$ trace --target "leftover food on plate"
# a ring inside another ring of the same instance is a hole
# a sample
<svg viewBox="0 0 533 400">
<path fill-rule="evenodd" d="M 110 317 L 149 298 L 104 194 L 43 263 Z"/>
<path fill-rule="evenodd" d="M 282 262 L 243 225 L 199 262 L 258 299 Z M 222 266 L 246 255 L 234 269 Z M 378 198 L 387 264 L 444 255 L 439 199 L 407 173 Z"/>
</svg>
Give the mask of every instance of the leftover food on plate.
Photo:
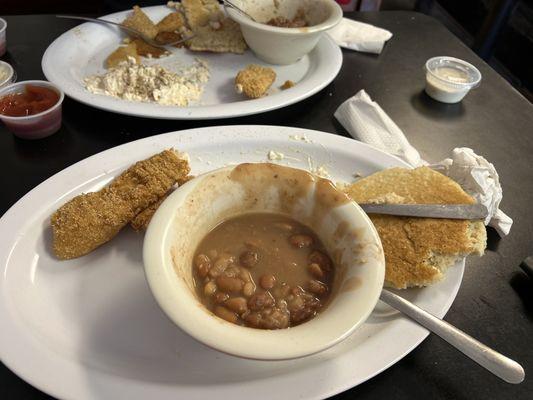
<svg viewBox="0 0 533 400">
<path fill-rule="evenodd" d="M 204 60 L 196 59 L 191 66 L 183 68 L 178 72 L 173 72 L 158 65 L 148 66 L 136 63 L 135 59 L 129 57 L 127 62 L 112 68 L 102 75 L 95 75 L 85 78 L 84 83 L 87 90 L 93 93 L 106 95 L 132 101 L 153 102 L 164 105 L 186 106 L 195 101 L 199 100 L 203 91 L 204 84 L 209 80 L 209 69 L 207 64 Z"/>
<path fill-rule="evenodd" d="M 133 6 L 133 11 L 122 23 L 125 27 L 131 28 L 141 33 L 147 37 L 151 39 L 155 38 L 158 32 L 158 30 L 156 26 L 146 14 L 142 10 L 139 6 Z"/>
<path fill-rule="evenodd" d="M 285 90 L 295 86 L 295 84 L 294 82 L 290 80 L 286 80 L 280 88 L 283 90 Z"/>
<path fill-rule="evenodd" d="M 309 23 L 307 22 L 305 12 L 303 8 L 299 8 L 294 16 L 290 19 L 280 16 L 274 17 L 265 23 L 268 25 L 279 27 L 291 28 L 295 28 L 308 27 Z"/>
<path fill-rule="evenodd" d="M 243 54 L 247 48 L 246 42 L 245 42 L 238 24 L 230 19 L 226 17 L 217 24 L 219 25 L 210 24 L 196 27 L 193 31 L 195 35 L 192 39 L 186 42 L 188 49 L 192 51 L 203 51 L 219 53 L 230 53 Z"/>
<path fill-rule="evenodd" d="M 0 114 L 12 117 L 23 117 L 37 114 L 49 109 L 58 103 L 60 96 L 56 91 L 45 87 L 28 84 L 24 86 L 24 91 L 17 93 L 11 93 L 4 96 L 0 97 Z"/>
<path fill-rule="evenodd" d="M 192 266 L 197 294 L 206 308 L 222 319 L 246 327 L 266 329 L 283 329 L 303 323 L 314 317 L 327 303 L 334 274 L 333 264 L 322 243 L 315 233 L 309 228 L 287 216 L 268 213 L 250 213 L 231 218 L 221 223 L 205 236 L 196 250 Z"/>
<path fill-rule="evenodd" d="M 271 68 L 254 64 L 250 64 L 243 70 L 239 71 L 235 79 L 235 88 L 238 93 L 243 93 L 248 97 L 253 99 L 263 97 L 276 79 L 276 72 Z"/>
<path fill-rule="evenodd" d="M 159 65 L 144 65 L 141 57 L 151 59 L 171 55 L 168 50 L 148 44 L 139 37 L 126 37 L 120 46 L 109 55 L 105 61 L 105 67 L 109 70 L 105 74 L 88 76 L 84 80 L 85 88 L 93 93 L 116 97 L 131 101 L 155 102 L 163 105 L 186 106 L 191 102 L 199 100 L 203 91 L 203 84 L 207 82 L 209 75 L 206 62 L 197 61 L 189 70 L 172 71 Z M 125 26 L 135 29 L 163 45 L 188 37 L 192 38 L 184 43 L 177 43 L 174 47 L 186 47 L 191 51 L 243 54 L 247 47 L 238 24 L 225 16 L 216 0 L 186 0 L 181 3 L 169 2 L 168 6 L 177 10 L 167 15 L 156 24 L 136 5 L 132 12 L 122 23 Z"/>
<path fill-rule="evenodd" d="M 390 287 L 401 289 L 432 284 L 442 279 L 446 270 L 458 260 L 470 254 L 482 255 L 486 245 L 486 231 L 483 221 L 454 220 L 376 215 L 369 215 L 381 239 L 385 255 L 386 267 L 385 284 Z M 421 167 L 415 169 L 393 168 L 378 172 L 359 180 L 345 188 L 345 192 L 354 200 L 361 203 L 435 204 L 474 204 L 475 200 L 464 191 L 459 184 L 442 174 L 427 167 Z"/>
<path fill-rule="evenodd" d="M 195 264 L 196 284 L 207 295 L 204 299 L 209 309 L 221 317 L 246 326 L 278 328 L 297 324 L 301 317 L 291 317 L 291 299 L 301 297 L 299 305 L 311 300 L 308 317 L 315 314 L 325 303 L 326 298 L 319 296 L 322 285 L 328 290 L 332 277 L 331 262 L 318 238 L 304 226 L 294 221 L 285 221 L 283 216 L 260 214 L 244 216 L 224 222 L 210 233 L 198 248 Z M 155 211 L 174 188 L 192 179 L 187 157 L 172 150 L 167 150 L 131 167 L 100 191 L 77 196 L 58 209 L 51 218 L 53 234 L 53 251 L 59 259 L 68 259 L 84 255 L 111 239 L 128 223 L 138 232 L 146 229 Z M 486 232 L 483 221 L 436 219 L 371 214 L 370 218 L 377 230 L 383 246 L 386 264 L 385 285 L 399 289 L 429 285 L 442 279 L 447 269 L 458 260 L 471 254 L 482 255 L 486 245 Z M 363 203 L 431 204 L 474 204 L 475 200 L 462 190 L 459 184 L 442 174 L 427 167 L 413 169 L 393 168 L 374 173 L 351 184 L 337 183 L 352 200 Z M 273 315 L 288 317 L 275 323 L 248 303 L 255 293 L 281 307 Z M 216 282 L 219 276 L 226 278 L 237 278 L 242 281 L 237 292 L 224 292 L 224 283 Z M 278 294 L 270 291 L 267 274 L 273 275 L 274 288 L 288 287 L 285 302 L 277 304 Z M 238 313 L 237 304 L 243 308 L 251 313 Z M 236 297 L 247 300 L 232 300 L 226 308 L 225 301 Z M 311 299 L 309 293 L 314 294 L 319 303 Z"/>
<path fill-rule="evenodd" d="M 88 193 L 77 196 L 59 208 L 51 217 L 51 222 L 53 237 L 53 252 L 60 259 L 69 259 L 83 256 L 110 240 L 137 215 L 167 194 L 177 181 L 187 176 L 190 171 L 189 162 L 174 150 L 166 150 L 147 159 L 136 163 L 112 181 L 109 185 L 97 192 Z"/>
<path fill-rule="evenodd" d="M 162 48 L 153 46 L 147 43 L 141 39 L 137 38 L 130 41 L 136 45 L 136 51 L 139 56 L 150 58 L 159 58 L 165 55 L 169 55 L 169 52 Z"/>
<path fill-rule="evenodd" d="M 119 47 L 113 52 L 108 56 L 105 62 L 106 68 L 110 69 L 116 67 L 120 64 L 124 62 L 132 62 L 137 64 L 140 63 L 140 57 L 137 51 L 137 45 L 134 41 Z"/>
</svg>

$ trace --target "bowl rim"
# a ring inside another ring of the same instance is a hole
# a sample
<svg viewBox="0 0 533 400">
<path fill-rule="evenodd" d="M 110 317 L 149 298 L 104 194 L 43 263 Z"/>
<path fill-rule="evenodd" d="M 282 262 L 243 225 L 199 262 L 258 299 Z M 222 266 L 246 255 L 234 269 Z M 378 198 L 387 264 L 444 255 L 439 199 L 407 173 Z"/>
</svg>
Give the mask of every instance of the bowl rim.
<svg viewBox="0 0 533 400">
<path fill-rule="evenodd" d="M 247 17 L 237 10 L 228 5 L 224 4 L 224 9 L 229 17 L 240 24 L 259 30 L 280 34 L 289 35 L 305 36 L 314 33 L 325 31 L 330 29 L 337 25 L 343 19 L 343 11 L 339 4 L 333 0 L 317 0 L 329 6 L 331 12 L 328 18 L 319 24 L 307 27 L 294 28 L 273 26 L 262 23 L 256 22 Z"/>
<path fill-rule="evenodd" d="M 25 121 L 40 117 L 53 112 L 61 106 L 65 96 L 63 91 L 59 87 L 52 83 L 48 81 L 42 80 L 27 80 L 12 83 L 0 88 L 0 97 L 9 94 L 11 90 L 15 87 L 22 85 L 32 85 L 49 87 L 58 93 L 59 95 L 58 101 L 51 107 L 39 113 L 26 116 L 11 116 L 0 114 L 0 119 L 11 121 Z"/>
<path fill-rule="evenodd" d="M 367 320 L 378 301 L 384 281 L 385 263 L 382 250 L 378 258 L 369 265 L 377 265 L 376 273 L 370 273 L 366 301 L 353 319 L 336 331 L 300 347 L 294 346 L 289 349 L 272 351 L 268 344 L 277 343 L 281 340 L 296 342 L 317 325 L 321 325 L 316 318 L 290 329 L 266 330 L 243 327 L 225 321 L 207 312 L 190 293 L 190 289 L 183 280 L 177 275 L 169 258 L 168 238 L 175 219 L 175 211 L 195 189 L 197 184 L 210 175 L 226 173 L 236 167 L 230 166 L 207 172 L 186 183 L 168 197 L 160 206 L 154 215 L 146 232 L 143 245 L 143 258 L 145 275 L 153 295 L 162 310 L 175 325 L 195 339 L 213 349 L 238 357 L 259 360 L 284 360 L 305 357 L 325 350 L 342 341 L 350 335 Z M 357 211 L 353 218 L 363 218 L 365 226 L 370 232 L 372 243 L 383 249 L 377 231 L 368 216 L 355 202 L 351 202 Z M 217 340 L 223 337 L 238 337 L 246 336 L 248 342 L 238 344 Z M 176 291 L 176 284 L 189 292 L 185 294 L 181 291 Z M 263 340 L 267 347 L 257 346 L 257 340 Z M 351 296 L 356 297 L 362 296 L 355 291 Z M 350 318 L 342 318 L 345 322 Z M 341 303 L 340 307 L 347 307 Z"/>
</svg>

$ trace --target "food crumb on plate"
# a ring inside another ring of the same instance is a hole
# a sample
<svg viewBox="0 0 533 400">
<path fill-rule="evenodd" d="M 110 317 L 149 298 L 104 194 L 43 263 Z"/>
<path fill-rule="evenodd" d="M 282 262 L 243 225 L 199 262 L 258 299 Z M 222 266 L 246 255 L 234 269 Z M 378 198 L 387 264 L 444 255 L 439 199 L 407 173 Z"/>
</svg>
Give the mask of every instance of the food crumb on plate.
<svg viewBox="0 0 533 400">
<path fill-rule="evenodd" d="M 282 160 L 286 157 L 285 156 L 283 153 L 274 151 L 275 150 L 270 150 L 268 153 L 268 159 L 272 161 L 277 161 Z"/>
<path fill-rule="evenodd" d="M 302 135 L 289 135 L 289 139 L 296 141 L 302 141 L 306 143 L 312 143 L 314 142 L 310 139 L 304 134 Z"/>
</svg>

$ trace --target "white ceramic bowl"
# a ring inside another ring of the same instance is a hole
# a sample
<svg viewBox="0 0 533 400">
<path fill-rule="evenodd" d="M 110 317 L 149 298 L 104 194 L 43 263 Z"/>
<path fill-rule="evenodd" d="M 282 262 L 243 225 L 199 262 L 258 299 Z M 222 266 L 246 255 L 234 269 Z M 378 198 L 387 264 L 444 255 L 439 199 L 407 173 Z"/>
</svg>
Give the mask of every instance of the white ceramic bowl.
<svg viewBox="0 0 533 400">
<path fill-rule="evenodd" d="M 341 20 L 343 15 L 342 10 L 338 4 L 333 0 L 232 0 L 235 4 L 253 17 L 257 22 L 253 21 L 238 11 L 228 6 L 224 7 L 230 18 L 239 23 L 246 43 L 259 58 L 268 63 L 284 65 L 294 63 L 311 51 L 315 47 L 323 33 L 337 25 Z M 305 11 L 306 17 L 311 26 L 299 28 L 285 28 L 265 25 L 273 17 L 282 16 L 291 20 L 301 6 Z M 279 4 L 278 8 L 274 4 Z"/>
<path fill-rule="evenodd" d="M 367 319 L 377 302 L 383 285 L 385 266 L 383 251 L 378 235 L 369 218 L 355 202 L 349 200 L 339 191 L 330 192 L 331 184 L 304 171 L 272 164 L 242 164 L 202 175 L 188 182 L 168 197 L 161 205 L 152 219 L 145 236 L 143 252 L 145 271 L 149 285 L 159 305 L 175 324 L 201 342 L 220 351 L 245 358 L 268 360 L 290 359 L 309 355 L 326 349 L 347 337 Z M 218 318 L 204 307 L 197 297 L 193 286 L 192 261 L 198 243 L 208 232 L 225 219 L 248 212 L 270 212 L 286 214 L 310 227 L 320 237 L 337 266 L 329 305 L 313 319 L 295 327 L 281 330 L 264 330 L 239 326 Z M 332 199 L 342 199 L 342 204 L 335 203 Z"/>
</svg>

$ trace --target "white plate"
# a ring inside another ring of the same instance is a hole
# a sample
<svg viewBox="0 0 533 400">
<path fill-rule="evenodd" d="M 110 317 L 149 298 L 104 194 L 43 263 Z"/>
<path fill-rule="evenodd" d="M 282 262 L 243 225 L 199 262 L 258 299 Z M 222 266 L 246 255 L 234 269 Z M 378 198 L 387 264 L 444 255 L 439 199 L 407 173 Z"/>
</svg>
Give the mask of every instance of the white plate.
<svg viewBox="0 0 533 400">
<path fill-rule="evenodd" d="M 0 231 L 6 233 L 0 243 L 0 357 L 6 365 L 34 386 L 57 397 L 75 399 L 125 398 L 130 399 L 204 399 L 213 397 L 238 399 L 325 398 L 365 381 L 396 362 L 417 346 L 429 334 L 426 330 L 404 318 L 383 304 L 379 304 L 369 320 L 347 340 L 324 352 L 303 359 L 278 362 L 263 362 L 240 359 L 217 352 L 197 342 L 179 330 L 166 318 L 153 299 L 144 276 L 141 255 L 143 235 L 126 229 L 110 242 L 88 255 L 72 261 L 58 261 L 50 253 L 49 216 L 56 208 L 75 195 L 99 189 L 126 167 L 165 148 L 173 147 L 190 153 L 193 173 L 197 174 L 232 163 L 265 161 L 269 150 L 284 152 L 284 164 L 308 168 L 308 156 L 313 168 L 324 166 L 330 171 L 333 180 L 352 181 L 354 172 L 366 174 L 392 166 L 406 166 L 402 161 L 359 142 L 330 134 L 294 128 L 267 126 L 227 126 L 196 129 L 150 137 L 111 149 L 84 160 L 53 176 L 23 197 L 0 219 Z M 464 267 L 464 262 L 449 270 L 445 281 L 422 290 L 402 291 L 403 295 L 441 318 L 451 305 L 459 288 Z M 292 135 L 306 135 L 308 142 Z"/>
<path fill-rule="evenodd" d="M 115 28 L 93 23 L 86 23 L 64 33 L 49 46 L 42 59 L 42 69 L 47 79 L 57 85 L 69 96 L 81 102 L 97 108 L 124 114 L 163 119 L 208 119 L 241 116 L 259 113 L 283 107 L 300 101 L 318 92 L 333 80 L 339 71 L 342 64 L 342 54 L 339 48 L 327 35 L 323 35 L 315 49 L 295 64 L 284 66 L 270 66 L 276 71 L 277 77 L 268 96 L 258 99 L 246 100 L 234 91 L 234 80 L 238 71 L 250 63 L 268 65 L 256 58 L 249 49 L 244 55 L 190 52 L 184 49 L 173 49 L 171 56 L 151 61 L 144 59 L 147 64 L 158 64 L 172 68 L 178 62 L 189 66 L 197 57 L 207 60 L 210 66 L 211 77 L 205 88 L 200 104 L 187 107 L 164 106 L 153 103 L 133 102 L 91 93 L 84 88 L 83 79 L 89 75 L 105 72 L 104 60 L 119 44 L 124 35 Z M 158 21 L 171 11 L 166 5 L 142 8 L 154 21 Z M 118 22 L 123 21 L 130 10 L 101 17 L 105 19 Z M 297 84 L 289 90 L 278 90 L 286 80 L 291 80 Z"/>
</svg>

